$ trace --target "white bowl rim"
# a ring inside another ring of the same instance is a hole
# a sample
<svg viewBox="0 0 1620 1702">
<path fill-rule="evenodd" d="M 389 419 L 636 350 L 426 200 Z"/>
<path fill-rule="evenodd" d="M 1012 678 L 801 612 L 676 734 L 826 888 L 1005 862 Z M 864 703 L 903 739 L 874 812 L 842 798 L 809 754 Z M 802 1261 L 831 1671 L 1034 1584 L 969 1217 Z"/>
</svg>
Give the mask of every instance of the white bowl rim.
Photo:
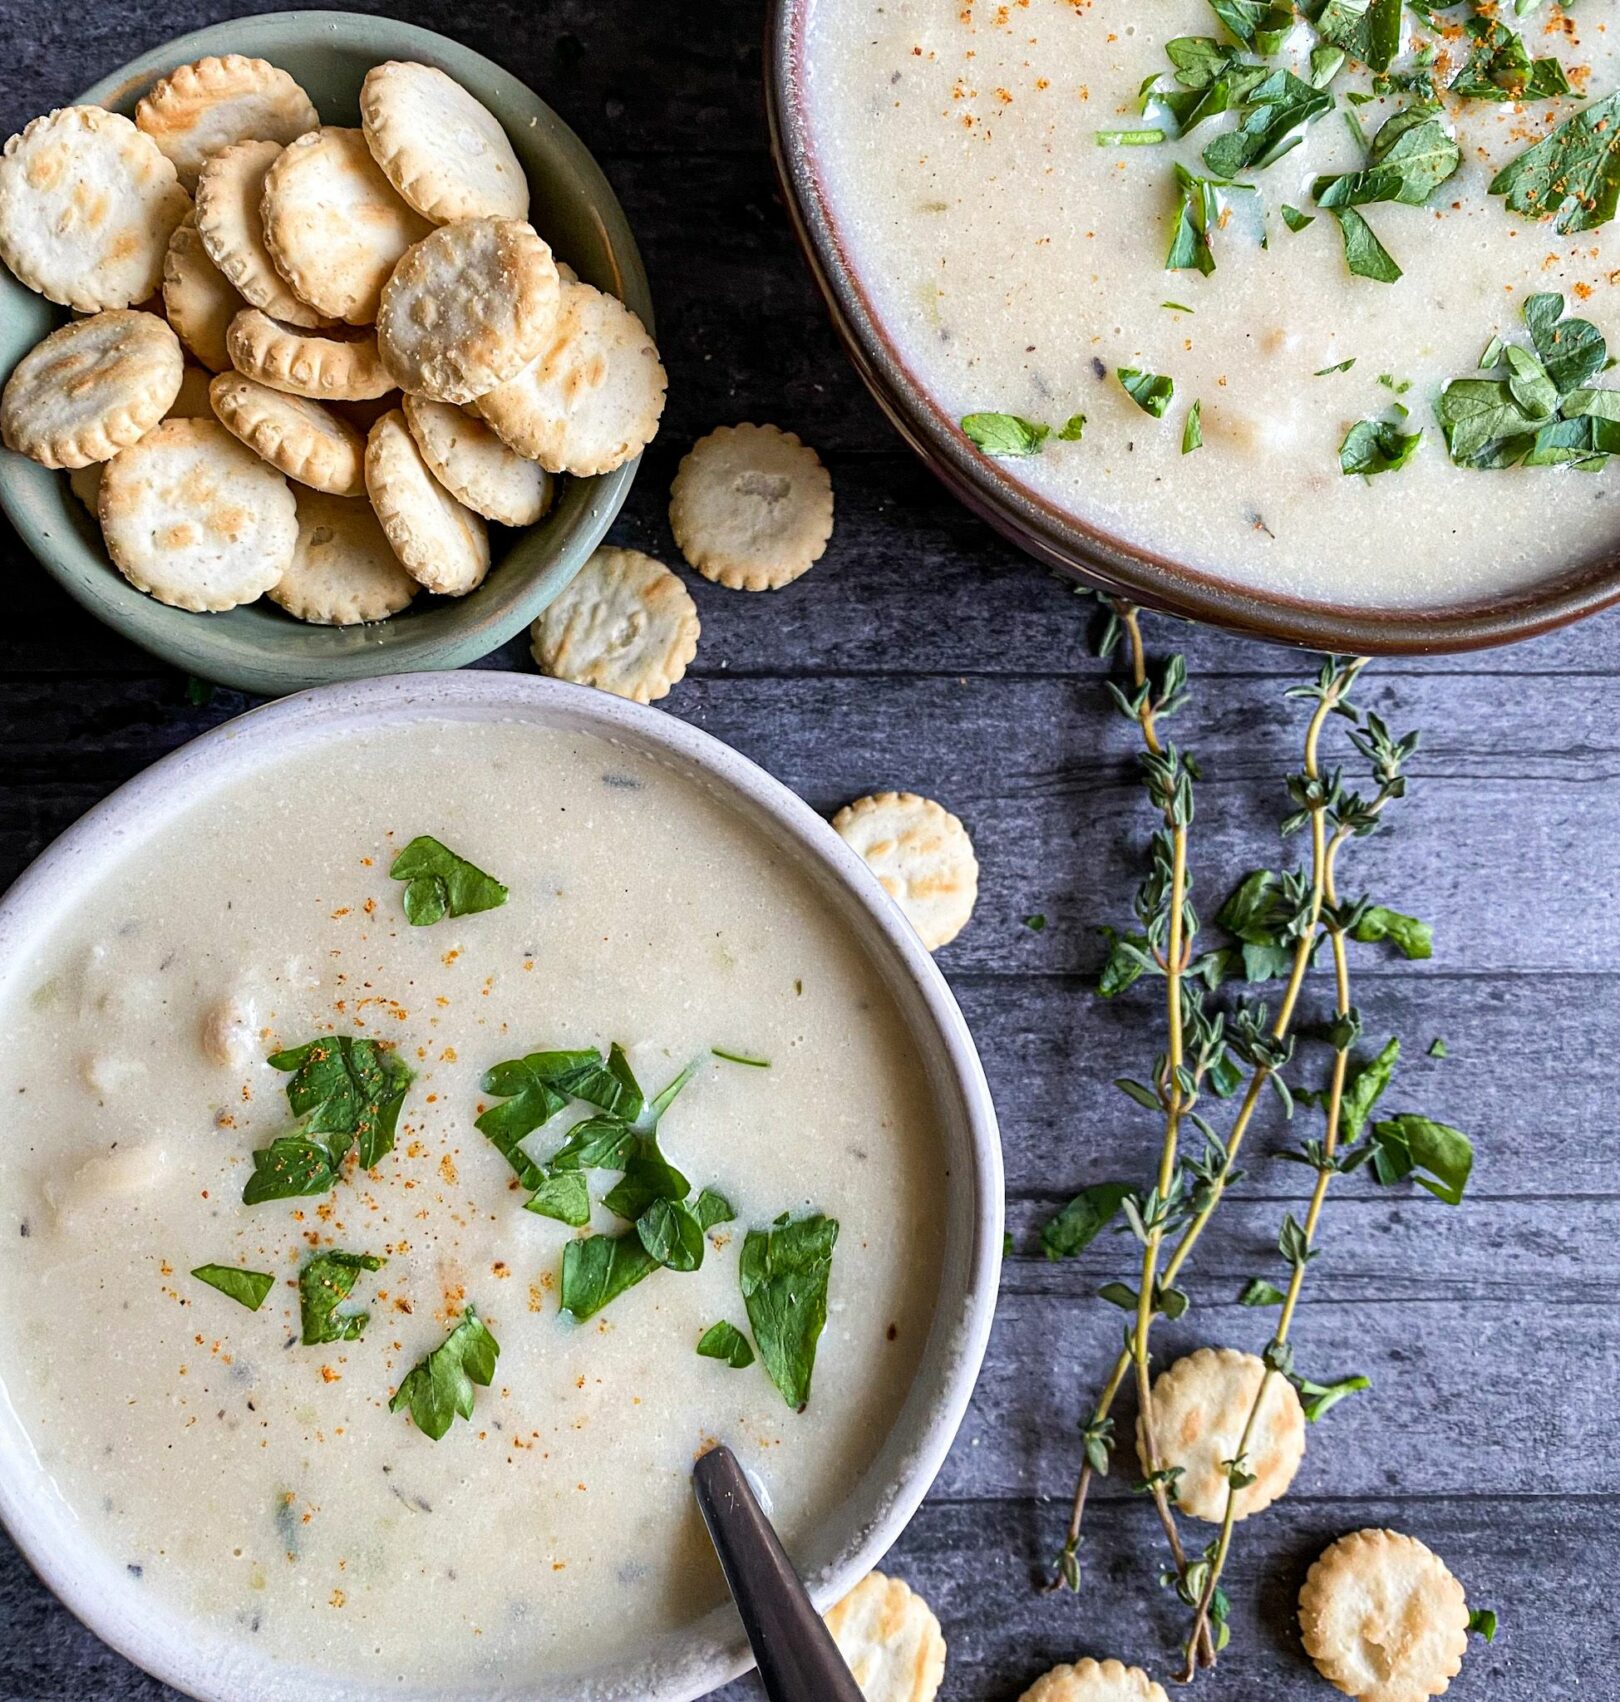
<svg viewBox="0 0 1620 1702">
<path fill-rule="evenodd" d="M 10 961 L 22 939 L 58 909 L 86 862 L 116 856 L 119 839 L 197 783 L 219 784 L 319 730 L 364 716 L 391 721 L 500 714 L 551 720 L 603 738 L 626 737 L 682 763 L 752 813 L 834 883 L 877 938 L 863 936 L 884 979 L 897 967 L 915 996 L 905 1018 L 914 1033 L 923 1014 L 949 1078 L 931 1085 L 943 1105 L 943 1088 L 957 1096 L 972 1161 L 966 1174 L 952 1169 L 946 1196 L 968 1188 L 971 1229 L 963 1282 L 942 1269 L 939 1305 L 912 1392 L 921 1385 L 951 1306 L 959 1305 L 936 1397 L 907 1443 L 902 1469 L 854 1528 L 859 1534 L 838 1560 L 809 1582 L 817 1607 L 825 1609 L 874 1566 L 905 1528 L 938 1474 L 968 1408 L 989 1339 L 1002 1258 L 1005 1182 L 995 1109 L 973 1039 L 945 978 L 920 939 L 859 857 L 820 815 L 768 772 L 715 737 L 667 713 L 584 687 L 492 669 L 335 682 L 253 708 L 195 738 L 125 782 L 48 845 L 0 898 L 0 961 Z M 0 1522 L 45 1584 L 93 1633 L 144 1670 L 202 1702 L 294 1702 L 308 1677 L 258 1656 L 223 1675 L 207 1670 L 208 1642 L 187 1637 L 197 1626 L 163 1607 L 122 1613 L 96 1585 L 101 1556 L 94 1540 L 59 1546 L 43 1528 L 51 1517 L 36 1489 L 39 1471 L 0 1379 Z M 729 1610 L 718 1610 L 659 1645 L 657 1653 L 568 1678 L 569 1691 L 504 1686 L 479 1697 L 589 1696 L 608 1702 L 689 1702 L 750 1669 L 753 1660 Z M 372 1702 L 448 1694 L 374 1680 L 328 1681 L 321 1683 L 329 1702 Z"/>
</svg>

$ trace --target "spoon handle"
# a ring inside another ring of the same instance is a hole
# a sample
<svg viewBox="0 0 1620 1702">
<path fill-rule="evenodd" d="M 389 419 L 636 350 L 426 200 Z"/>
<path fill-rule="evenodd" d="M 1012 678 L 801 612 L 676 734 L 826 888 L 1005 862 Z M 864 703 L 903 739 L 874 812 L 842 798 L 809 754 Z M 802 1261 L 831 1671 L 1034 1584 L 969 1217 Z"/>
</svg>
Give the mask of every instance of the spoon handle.
<svg viewBox="0 0 1620 1702">
<path fill-rule="evenodd" d="M 862 1693 L 811 1601 L 731 1451 L 721 1444 L 702 1456 L 693 1470 L 697 1500 L 744 1625 L 769 1702 L 862 1702 Z"/>
</svg>

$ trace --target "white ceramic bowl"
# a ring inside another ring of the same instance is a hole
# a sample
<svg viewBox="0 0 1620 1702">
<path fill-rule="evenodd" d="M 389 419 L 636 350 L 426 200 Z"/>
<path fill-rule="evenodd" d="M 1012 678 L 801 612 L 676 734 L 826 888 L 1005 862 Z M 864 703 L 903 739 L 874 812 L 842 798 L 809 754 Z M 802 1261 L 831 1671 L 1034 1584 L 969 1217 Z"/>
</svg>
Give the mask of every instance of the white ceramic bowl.
<svg viewBox="0 0 1620 1702">
<path fill-rule="evenodd" d="M 360 727 L 428 720 L 523 721 L 598 735 L 652 756 L 740 812 L 809 877 L 831 909 L 859 933 L 911 1032 L 936 1103 L 942 1168 L 948 1180 L 943 1273 L 930 1334 L 909 1398 L 876 1460 L 827 1523 L 794 1556 L 819 1606 L 827 1607 L 880 1559 L 919 1505 L 944 1460 L 967 1406 L 985 1349 L 999 1276 L 1003 1223 L 1002 1163 L 994 1110 L 972 1039 L 944 979 L 910 927 L 861 862 L 827 824 L 786 788 L 726 745 L 674 718 L 586 688 L 497 672 L 400 676 L 322 687 L 244 714 L 159 762 L 106 799 L 46 850 L 0 902 L 0 967 L 26 962 L 29 944 L 70 910 L 81 887 L 202 795 L 290 752 L 336 742 Z M 119 1562 L 89 1540 L 37 1461 L 6 1395 L 0 1371 L 0 1519 L 45 1582 L 102 1639 L 163 1681 L 207 1702 L 367 1702 L 439 1702 L 475 1691 L 334 1682 L 329 1676 L 269 1661 L 239 1640 L 155 1605 Z M 558 1685 L 503 1687 L 500 1698 L 552 1702 L 588 1694 L 593 1702 L 686 1702 L 731 1679 L 752 1664 L 737 1619 L 726 1607 L 641 1655 Z"/>
</svg>

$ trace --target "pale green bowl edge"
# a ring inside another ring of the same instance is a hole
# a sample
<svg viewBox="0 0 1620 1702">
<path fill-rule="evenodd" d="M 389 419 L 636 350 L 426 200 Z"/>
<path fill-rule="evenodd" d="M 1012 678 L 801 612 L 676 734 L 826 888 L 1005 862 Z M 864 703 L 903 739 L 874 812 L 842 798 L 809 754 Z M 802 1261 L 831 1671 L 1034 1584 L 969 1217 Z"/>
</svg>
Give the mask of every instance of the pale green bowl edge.
<svg viewBox="0 0 1620 1702">
<path fill-rule="evenodd" d="M 98 528 L 71 493 L 65 476 L 0 449 L 0 505 L 31 552 L 81 606 L 147 651 L 185 672 L 256 694 L 273 695 L 372 675 L 456 668 L 482 657 L 519 632 L 565 587 L 606 533 L 628 496 L 638 461 L 596 478 L 563 480 L 553 511 L 537 526 L 496 543 L 503 552 L 480 589 L 459 600 L 436 599 L 379 624 L 341 629 L 300 624 L 267 602 L 215 615 L 174 610 L 135 590 L 107 561 Z M 372 63 L 407 58 L 437 65 L 469 89 L 501 119 L 531 180 L 531 222 L 583 279 L 622 298 L 653 329 L 647 277 L 623 211 L 602 172 L 574 132 L 522 82 L 481 55 L 433 31 L 382 17 L 335 11 L 272 12 L 202 28 L 144 53 L 76 99 L 132 114 L 136 100 L 159 74 L 205 55 L 235 52 L 264 58 L 288 70 L 306 88 L 325 122 L 356 125 L 358 85 Z M 0 372 L 9 373 L 20 357 L 65 315 L 0 269 Z"/>
</svg>

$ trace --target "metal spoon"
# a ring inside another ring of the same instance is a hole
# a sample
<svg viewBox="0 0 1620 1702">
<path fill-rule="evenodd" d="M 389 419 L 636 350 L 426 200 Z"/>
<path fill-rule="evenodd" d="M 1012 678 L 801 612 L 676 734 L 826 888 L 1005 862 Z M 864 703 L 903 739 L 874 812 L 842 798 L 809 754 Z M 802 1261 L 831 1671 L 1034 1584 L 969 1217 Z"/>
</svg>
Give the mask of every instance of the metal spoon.
<svg viewBox="0 0 1620 1702">
<path fill-rule="evenodd" d="M 758 1664 L 759 1673 L 770 1702 L 862 1702 L 862 1694 L 747 1482 L 743 1470 L 729 1449 L 721 1444 L 699 1458 L 692 1475 L 697 1499 Z"/>
</svg>

